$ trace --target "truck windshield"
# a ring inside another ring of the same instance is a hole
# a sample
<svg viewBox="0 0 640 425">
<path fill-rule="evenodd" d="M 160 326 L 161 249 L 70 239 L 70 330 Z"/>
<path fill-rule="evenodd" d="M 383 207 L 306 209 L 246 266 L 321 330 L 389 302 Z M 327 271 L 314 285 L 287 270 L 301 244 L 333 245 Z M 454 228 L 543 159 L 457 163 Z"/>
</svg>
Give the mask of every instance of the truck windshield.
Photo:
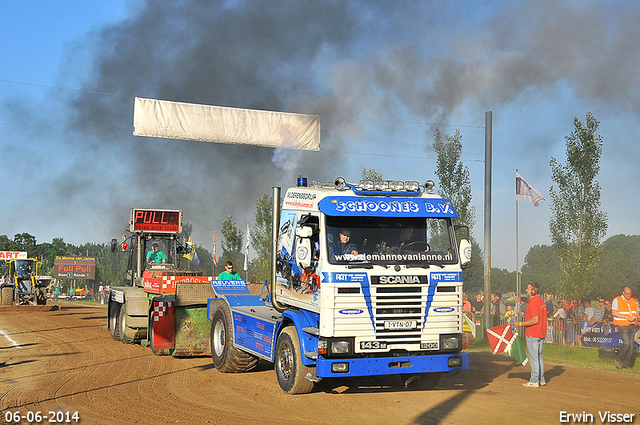
<svg viewBox="0 0 640 425">
<path fill-rule="evenodd" d="M 17 276 L 21 279 L 29 279 L 31 276 L 33 268 L 33 260 L 16 260 L 16 272 Z"/>
<path fill-rule="evenodd" d="M 153 238 L 144 240 L 144 251 L 146 268 L 151 268 L 160 264 L 175 266 L 176 260 L 176 243 L 174 239 L 164 238 Z"/>
<path fill-rule="evenodd" d="M 398 218 L 376 217 L 344 217 L 326 216 L 326 240 L 329 262 L 336 264 L 375 264 L 384 265 L 407 264 L 426 266 L 430 264 L 451 264 L 457 262 L 456 250 L 453 245 L 454 238 L 450 218 Z"/>
</svg>

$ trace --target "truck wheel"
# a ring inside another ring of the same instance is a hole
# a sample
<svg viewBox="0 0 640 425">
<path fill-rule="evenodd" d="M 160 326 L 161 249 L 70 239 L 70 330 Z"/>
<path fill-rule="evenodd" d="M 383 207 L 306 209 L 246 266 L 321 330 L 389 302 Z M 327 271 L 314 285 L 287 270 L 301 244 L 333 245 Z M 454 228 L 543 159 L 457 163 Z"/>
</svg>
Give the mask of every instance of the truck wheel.
<svg viewBox="0 0 640 425">
<path fill-rule="evenodd" d="M 1 293 L 2 303 L 3 306 L 9 306 L 13 304 L 14 300 L 13 301 L 14 295 L 14 288 L 10 286 L 6 286 L 8 287 L 2 287 Z"/>
<path fill-rule="evenodd" d="M 430 373 L 423 373 L 415 375 L 404 374 L 399 376 L 403 381 L 405 387 L 407 388 L 421 390 L 433 390 L 438 384 L 442 376 L 442 372 L 434 372 Z"/>
<path fill-rule="evenodd" d="M 233 325 L 229 308 L 226 304 L 221 304 L 215 310 L 211 326 L 210 337 L 210 345 L 213 362 L 216 368 L 223 373 L 230 373 L 245 372 L 254 369 L 259 359 L 255 356 L 244 352 L 233 346 Z"/>
<path fill-rule="evenodd" d="M 113 339 L 120 342 L 122 338 L 120 332 L 120 323 L 119 317 L 122 307 L 121 303 L 111 302 L 109 304 L 109 326 L 111 335 Z"/>
<path fill-rule="evenodd" d="M 121 341 L 125 344 L 132 344 L 134 341 L 135 331 L 130 330 L 127 324 L 128 320 L 127 309 L 127 305 L 125 304 L 120 308 L 119 317 L 119 330 Z"/>
<path fill-rule="evenodd" d="M 276 343 L 275 368 L 278 382 L 283 391 L 290 394 L 304 394 L 308 393 L 313 389 L 314 383 L 306 379 L 306 375 L 311 372 L 312 368 L 302 364 L 300 344 L 295 326 L 287 326 L 279 335 Z"/>
</svg>

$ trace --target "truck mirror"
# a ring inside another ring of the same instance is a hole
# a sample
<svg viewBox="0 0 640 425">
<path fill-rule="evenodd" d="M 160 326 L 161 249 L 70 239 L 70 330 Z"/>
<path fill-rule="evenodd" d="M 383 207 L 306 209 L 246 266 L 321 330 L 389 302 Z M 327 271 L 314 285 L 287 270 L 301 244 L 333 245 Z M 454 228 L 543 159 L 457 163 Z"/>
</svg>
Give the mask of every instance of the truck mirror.
<svg viewBox="0 0 640 425">
<path fill-rule="evenodd" d="M 463 239 L 460 241 L 459 252 L 461 264 L 462 267 L 468 265 L 471 260 L 471 256 L 472 247 L 470 241 L 467 239 Z"/>
<path fill-rule="evenodd" d="M 299 267 L 303 269 L 309 268 L 311 264 L 312 253 L 311 248 L 311 241 L 309 237 L 298 237 L 296 241 L 295 256 L 296 254 L 296 261 Z"/>
<path fill-rule="evenodd" d="M 117 247 L 118 243 L 117 242 L 117 238 L 116 240 L 115 238 L 111 240 L 111 250 L 112 252 L 116 252 L 117 251 Z"/>
</svg>

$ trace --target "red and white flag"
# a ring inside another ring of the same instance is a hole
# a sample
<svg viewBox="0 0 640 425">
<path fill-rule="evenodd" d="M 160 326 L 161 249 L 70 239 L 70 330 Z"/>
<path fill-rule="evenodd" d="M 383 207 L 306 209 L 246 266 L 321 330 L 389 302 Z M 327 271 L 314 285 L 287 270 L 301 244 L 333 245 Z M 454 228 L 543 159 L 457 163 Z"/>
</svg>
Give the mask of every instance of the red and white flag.
<svg viewBox="0 0 640 425">
<path fill-rule="evenodd" d="M 521 177 L 516 170 L 516 200 L 519 201 L 533 202 L 534 206 L 537 211 L 539 201 L 545 200 L 541 193 L 530 185 L 526 180 Z"/>
<path fill-rule="evenodd" d="M 528 364 L 528 359 L 526 353 L 517 333 L 514 333 L 511 324 L 502 325 L 487 329 L 487 335 L 494 355 L 500 353 L 507 353 L 523 365 Z"/>
</svg>

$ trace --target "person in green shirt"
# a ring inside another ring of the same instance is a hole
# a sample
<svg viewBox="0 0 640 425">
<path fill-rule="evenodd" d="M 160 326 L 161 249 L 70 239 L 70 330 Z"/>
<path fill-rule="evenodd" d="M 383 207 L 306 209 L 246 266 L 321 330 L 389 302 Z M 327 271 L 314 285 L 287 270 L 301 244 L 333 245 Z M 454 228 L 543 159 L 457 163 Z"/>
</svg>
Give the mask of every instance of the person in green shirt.
<svg viewBox="0 0 640 425">
<path fill-rule="evenodd" d="M 233 264 L 230 260 L 225 263 L 225 271 L 224 271 L 218 275 L 217 280 L 242 280 L 239 274 L 233 270 Z"/>
<path fill-rule="evenodd" d="M 150 250 L 146 257 L 148 265 L 149 264 L 161 264 L 165 263 L 168 258 L 163 252 L 159 250 L 159 247 L 157 243 L 153 243 L 151 252 Z"/>
</svg>

